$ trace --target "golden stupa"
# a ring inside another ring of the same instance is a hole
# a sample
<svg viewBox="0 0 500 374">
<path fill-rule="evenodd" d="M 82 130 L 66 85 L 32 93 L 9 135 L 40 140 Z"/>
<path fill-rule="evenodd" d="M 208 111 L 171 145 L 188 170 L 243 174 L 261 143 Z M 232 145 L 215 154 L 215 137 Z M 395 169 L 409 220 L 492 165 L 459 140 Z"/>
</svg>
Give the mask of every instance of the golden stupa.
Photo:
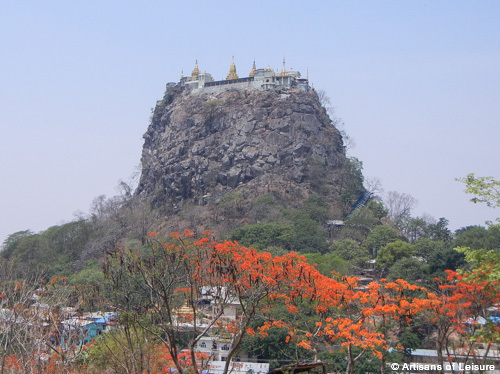
<svg viewBox="0 0 500 374">
<path fill-rule="evenodd" d="M 229 74 L 227 75 L 226 80 L 238 79 L 239 77 L 236 72 L 236 69 L 234 61 L 234 56 L 233 56 L 231 65 L 230 66 Z"/>
<path fill-rule="evenodd" d="M 200 73 L 198 66 L 198 63 L 196 59 L 194 70 L 193 68 L 193 70 L 191 76 L 191 81 L 196 81 Z"/>
</svg>

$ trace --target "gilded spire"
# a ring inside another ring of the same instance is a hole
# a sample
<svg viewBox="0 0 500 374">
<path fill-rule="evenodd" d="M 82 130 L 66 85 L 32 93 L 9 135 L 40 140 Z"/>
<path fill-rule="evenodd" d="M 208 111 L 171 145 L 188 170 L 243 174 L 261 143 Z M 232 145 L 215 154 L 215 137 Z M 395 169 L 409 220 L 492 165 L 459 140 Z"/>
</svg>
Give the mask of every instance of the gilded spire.
<svg viewBox="0 0 500 374">
<path fill-rule="evenodd" d="M 181 70 L 181 74 L 180 79 L 182 80 L 184 78 L 183 74 L 183 70 Z"/>
<path fill-rule="evenodd" d="M 232 58 L 232 62 L 230 66 L 229 74 L 227 75 L 226 80 L 237 79 L 239 78 L 236 72 L 236 67 L 234 61 L 234 55 Z"/>
<path fill-rule="evenodd" d="M 254 59 L 252 69 L 250 73 L 249 72 L 249 76 L 254 76 L 254 75 L 256 68 L 255 61 Z"/>
<path fill-rule="evenodd" d="M 285 58 L 283 58 L 283 62 L 282 73 L 281 71 L 282 75 L 284 75 L 286 74 L 285 63 Z"/>
<path fill-rule="evenodd" d="M 196 59 L 194 70 L 193 68 L 193 70 L 191 75 L 191 79 L 192 81 L 197 80 L 198 77 L 200 73 L 198 66 L 198 63 Z"/>
</svg>

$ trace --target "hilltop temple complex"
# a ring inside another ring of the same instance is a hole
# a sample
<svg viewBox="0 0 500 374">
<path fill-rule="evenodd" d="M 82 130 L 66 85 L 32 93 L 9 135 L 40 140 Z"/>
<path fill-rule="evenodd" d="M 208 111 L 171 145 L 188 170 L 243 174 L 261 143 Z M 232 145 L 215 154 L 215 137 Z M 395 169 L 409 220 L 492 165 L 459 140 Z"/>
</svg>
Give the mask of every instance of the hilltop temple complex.
<svg viewBox="0 0 500 374">
<path fill-rule="evenodd" d="M 247 77 L 240 78 L 237 73 L 233 57 L 227 76 L 225 80 L 214 80 L 211 74 L 206 72 L 202 73 L 199 69 L 197 59 L 194 68 L 190 76 L 181 76 L 179 83 L 167 83 L 167 87 L 180 86 L 189 88 L 191 92 L 202 93 L 215 93 L 232 90 L 252 89 L 255 90 L 265 90 L 277 87 L 290 87 L 295 86 L 307 91 L 310 89 L 308 78 L 302 78 L 300 72 L 291 70 L 286 70 L 284 58 L 281 72 L 275 72 L 271 67 L 257 69 L 254 61 L 250 72 Z"/>
</svg>

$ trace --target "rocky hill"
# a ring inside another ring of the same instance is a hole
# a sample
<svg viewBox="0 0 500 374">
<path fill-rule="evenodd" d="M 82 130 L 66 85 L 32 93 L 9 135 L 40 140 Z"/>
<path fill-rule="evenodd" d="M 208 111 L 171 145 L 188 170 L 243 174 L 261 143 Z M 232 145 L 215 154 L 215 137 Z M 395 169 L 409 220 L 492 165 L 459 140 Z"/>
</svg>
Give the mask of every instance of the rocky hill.
<svg viewBox="0 0 500 374">
<path fill-rule="evenodd" d="M 361 179 L 352 175 L 346 157 L 341 135 L 331 122 L 315 91 L 304 91 L 297 88 L 278 88 L 264 91 L 250 90 L 229 91 L 216 94 L 196 94 L 180 87 L 167 90 L 163 100 L 157 103 L 145 139 L 142 155 L 142 173 L 136 194 L 151 200 L 152 204 L 171 219 L 195 208 L 198 221 L 203 215 L 212 220 L 228 220 L 232 217 L 242 219 L 237 225 L 267 220 L 264 216 L 252 218 L 249 213 L 256 199 L 267 194 L 283 208 L 299 207 L 312 193 L 323 196 L 330 206 L 332 218 L 339 218 L 344 211 L 339 201 L 342 192 L 348 190 L 354 197 L 362 190 Z M 230 200 L 235 212 L 221 215 L 221 207 Z"/>
<path fill-rule="evenodd" d="M 118 196 L 108 198 L 101 196 L 95 198 L 89 218 L 53 227 L 38 234 L 28 230 L 12 234 L 4 243 L 0 252 L 0 274 L 3 264 L 8 264 L 14 277 L 37 276 L 41 274 L 68 276 L 82 270 L 82 279 L 99 273 L 97 260 L 118 244 L 137 247 L 144 243 L 148 232 L 153 230 L 165 234 L 190 228 L 199 233 L 209 228 L 218 239 L 231 238 L 260 249 L 294 250 L 304 252 L 327 252 L 332 241 L 341 238 L 353 238 L 361 242 L 368 232 L 364 228 L 368 220 L 345 225 L 340 231 L 324 224 L 328 219 L 344 219 L 363 190 L 360 166 L 346 157 L 341 135 L 332 123 L 315 92 L 289 88 L 278 88 L 264 91 L 240 90 L 215 94 L 193 93 L 177 85 L 168 89 L 163 99 L 157 103 L 146 134 L 142 157 L 143 170 L 138 187 L 133 195 L 129 186 L 122 183 L 123 192 Z"/>
</svg>

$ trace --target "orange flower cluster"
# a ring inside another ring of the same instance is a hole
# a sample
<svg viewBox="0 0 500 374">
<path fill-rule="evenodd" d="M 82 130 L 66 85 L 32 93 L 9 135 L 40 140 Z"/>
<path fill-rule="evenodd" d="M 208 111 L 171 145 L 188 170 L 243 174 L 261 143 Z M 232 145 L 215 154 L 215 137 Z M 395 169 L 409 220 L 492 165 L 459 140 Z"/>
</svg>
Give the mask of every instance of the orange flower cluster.
<svg viewBox="0 0 500 374">
<path fill-rule="evenodd" d="M 176 372 L 174 361 L 172 358 L 171 354 L 165 345 L 155 345 L 151 359 L 151 374 L 159 374 L 172 373 Z M 207 354 L 196 352 L 192 354 L 187 350 L 183 350 L 178 355 L 177 360 L 185 373 L 195 373 L 193 362 L 193 356 L 198 364 L 198 371 L 206 370 L 208 367 L 209 358 Z"/>
</svg>

